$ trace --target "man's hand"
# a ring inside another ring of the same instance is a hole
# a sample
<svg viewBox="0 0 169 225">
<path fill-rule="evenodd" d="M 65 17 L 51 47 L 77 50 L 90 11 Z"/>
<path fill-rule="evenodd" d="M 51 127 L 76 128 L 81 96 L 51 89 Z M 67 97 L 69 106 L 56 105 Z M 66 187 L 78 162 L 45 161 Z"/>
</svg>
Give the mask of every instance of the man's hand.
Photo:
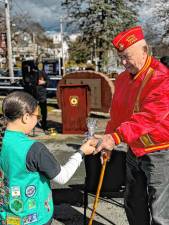
<svg viewBox="0 0 169 225">
<path fill-rule="evenodd" d="M 109 161 L 111 157 L 112 151 L 104 150 L 102 150 L 101 152 L 100 161 L 101 159 L 101 163 L 102 165 L 104 161 L 104 157 L 106 157 L 108 161 Z"/>
<path fill-rule="evenodd" d="M 113 138 L 110 134 L 106 134 L 106 135 L 101 136 L 102 140 L 101 144 L 98 146 L 94 152 L 94 154 L 96 154 L 101 151 L 104 150 L 112 151 L 115 145 L 114 139 Z M 96 138 L 100 138 L 100 136 L 95 136 Z"/>
</svg>

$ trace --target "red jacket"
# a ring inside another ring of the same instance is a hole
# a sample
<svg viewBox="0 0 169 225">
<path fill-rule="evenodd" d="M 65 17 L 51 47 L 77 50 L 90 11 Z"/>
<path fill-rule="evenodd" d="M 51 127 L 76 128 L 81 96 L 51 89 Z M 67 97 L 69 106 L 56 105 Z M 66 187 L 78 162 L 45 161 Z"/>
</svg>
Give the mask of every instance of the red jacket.
<svg viewBox="0 0 169 225">
<path fill-rule="evenodd" d="M 154 58 L 149 56 L 144 66 L 140 72 L 133 78 L 127 71 L 125 71 L 119 75 L 115 83 L 115 92 L 112 100 L 111 113 L 111 119 L 108 123 L 106 129 L 106 133 L 111 133 L 117 145 L 122 141 L 128 144 L 136 156 L 141 156 L 150 152 L 159 150 L 169 148 L 169 70 L 162 64 Z"/>
</svg>

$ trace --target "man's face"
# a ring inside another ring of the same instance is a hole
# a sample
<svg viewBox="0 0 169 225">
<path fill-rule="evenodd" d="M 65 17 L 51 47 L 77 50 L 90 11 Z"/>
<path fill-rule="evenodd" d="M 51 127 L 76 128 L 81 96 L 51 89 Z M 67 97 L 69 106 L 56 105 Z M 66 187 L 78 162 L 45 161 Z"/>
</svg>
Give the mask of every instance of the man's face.
<svg viewBox="0 0 169 225">
<path fill-rule="evenodd" d="M 142 46 L 133 45 L 131 46 L 123 51 L 123 52 L 118 53 L 119 56 L 121 60 L 122 65 L 123 65 L 128 72 L 134 75 L 138 73 L 144 65 L 145 61 L 146 61 L 147 55 Z"/>
</svg>

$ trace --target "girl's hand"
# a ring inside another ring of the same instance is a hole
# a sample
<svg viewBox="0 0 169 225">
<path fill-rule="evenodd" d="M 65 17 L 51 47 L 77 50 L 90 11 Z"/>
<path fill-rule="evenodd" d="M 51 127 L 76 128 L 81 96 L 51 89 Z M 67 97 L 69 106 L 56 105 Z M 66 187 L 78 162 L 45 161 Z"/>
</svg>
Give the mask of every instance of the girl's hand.
<svg viewBox="0 0 169 225">
<path fill-rule="evenodd" d="M 98 140 L 94 138 L 87 140 L 80 148 L 84 153 L 86 155 L 92 154 L 95 150 L 97 148 L 95 148 L 98 142 Z"/>
<path fill-rule="evenodd" d="M 102 139 L 102 140 L 101 144 L 97 147 L 94 153 L 95 154 L 96 154 L 101 151 L 104 150 L 112 151 L 114 149 L 115 145 L 115 143 L 113 137 L 109 134 L 105 134 L 105 135 L 98 137 L 100 136 L 95 136 L 97 137 Z"/>
</svg>

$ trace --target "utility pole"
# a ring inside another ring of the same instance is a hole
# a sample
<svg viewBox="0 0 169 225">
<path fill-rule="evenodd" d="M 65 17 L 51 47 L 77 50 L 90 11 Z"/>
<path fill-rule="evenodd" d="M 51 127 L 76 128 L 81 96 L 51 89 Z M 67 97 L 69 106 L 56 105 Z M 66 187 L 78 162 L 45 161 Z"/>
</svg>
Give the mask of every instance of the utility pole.
<svg viewBox="0 0 169 225">
<path fill-rule="evenodd" d="M 96 72 L 100 71 L 99 70 L 98 65 L 97 50 L 97 41 L 95 37 L 94 42 L 94 54 L 95 68 Z"/>
<path fill-rule="evenodd" d="M 12 53 L 11 37 L 10 23 L 10 19 L 9 6 L 8 0 L 5 0 L 5 8 L 6 24 L 7 40 L 7 52 L 8 52 L 7 56 L 8 54 L 7 58 L 9 71 L 9 75 L 11 78 L 11 82 L 14 82 L 14 78 L 13 80 L 14 76 L 13 68 Z"/>
<path fill-rule="evenodd" d="M 65 74 L 64 61 L 64 52 L 63 39 L 63 20 L 61 17 L 60 22 L 60 27 L 61 41 L 61 48 L 62 62 L 62 71 L 64 77 Z"/>
</svg>

